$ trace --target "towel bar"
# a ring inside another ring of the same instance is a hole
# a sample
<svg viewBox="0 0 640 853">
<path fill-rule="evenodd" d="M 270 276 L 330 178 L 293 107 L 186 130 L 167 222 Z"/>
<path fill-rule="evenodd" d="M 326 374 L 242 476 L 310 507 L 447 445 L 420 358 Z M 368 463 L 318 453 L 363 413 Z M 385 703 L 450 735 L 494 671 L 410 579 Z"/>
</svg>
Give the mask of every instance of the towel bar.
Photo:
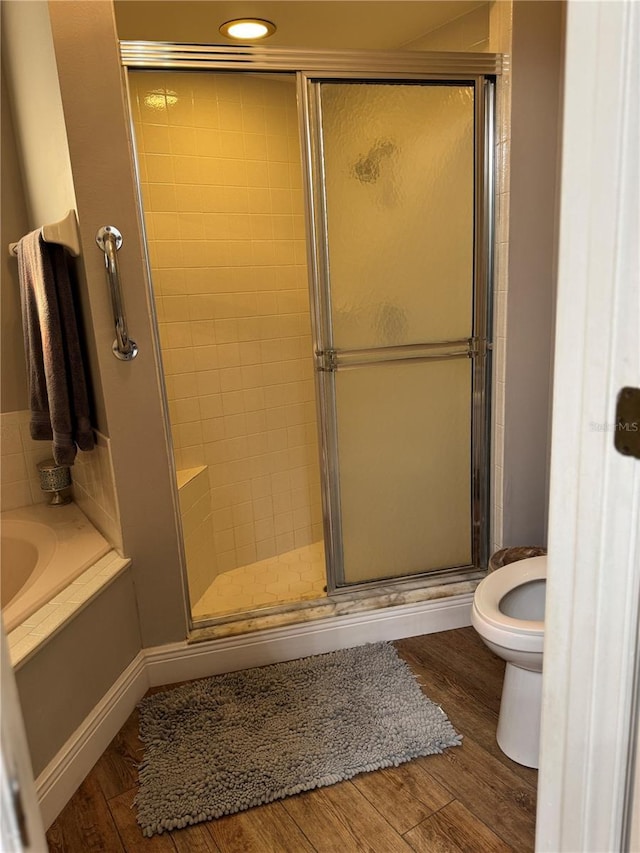
<svg viewBox="0 0 640 853">
<path fill-rule="evenodd" d="M 57 222 L 43 226 L 41 232 L 43 240 L 47 243 L 56 243 L 62 245 L 74 257 L 80 256 L 80 240 L 78 230 L 78 224 L 75 210 L 69 210 L 63 219 Z M 14 257 L 17 253 L 18 242 L 13 242 L 9 244 L 9 254 Z"/>
<path fill-rule="evenodd" d="M 107 225 L 100 228 L 96 235 L 96 242 L 98 246 L 104 253 L 107 282 L 109 286 L 115 325 L 116 335 L 112 348 L 114 354 L 119 360 L 130 361 L 138 355 L 138 346 L 128 335 L 121 293 L 117 253 L 121 246 L 123 241 L 122 235 L 116 227 Z"/>
</svg>

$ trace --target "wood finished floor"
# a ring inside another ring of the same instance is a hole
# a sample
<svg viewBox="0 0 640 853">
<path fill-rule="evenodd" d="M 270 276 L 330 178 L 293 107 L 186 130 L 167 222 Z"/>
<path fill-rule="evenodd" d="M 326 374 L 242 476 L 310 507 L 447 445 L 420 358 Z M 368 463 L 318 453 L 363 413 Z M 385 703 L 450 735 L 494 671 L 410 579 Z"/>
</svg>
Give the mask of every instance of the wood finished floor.
<svg viewBox="0 0 640 853">
<path fill-rule="evenodd" d="M 327 853 L 416 851 L 420 853 L 496 853 L 533 851 L 537 772 L 512 763 L 498 748 L 495 737 L 504 665 L 486 649 L 471 627 L 398 641 L 394 645 L 415 672 L 427 695 L 443 707 L 453 724 L 464 737 L 463 745 L 439 755 L 416 759 L 397 768 L 367 773 L 330 787 L 319 789 L 225 818 L 145 839 L 141 834 L 132 805 L 137 788 L 137 768 L 142 752 L 135 710 L 46 835 L 51 853 L 134 853 L 270 853 Z"/>
</svg>

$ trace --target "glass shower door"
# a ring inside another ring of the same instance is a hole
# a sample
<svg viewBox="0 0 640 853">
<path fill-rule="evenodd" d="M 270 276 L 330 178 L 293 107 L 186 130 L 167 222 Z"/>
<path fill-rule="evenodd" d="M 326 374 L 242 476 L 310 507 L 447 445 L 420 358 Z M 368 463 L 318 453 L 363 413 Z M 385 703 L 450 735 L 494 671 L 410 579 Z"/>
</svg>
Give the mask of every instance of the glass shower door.
<svg viewBox="0 0 640 853">
<path fill-rule="evenodd" d="M 473 402 L 478 385 L 477 358 L 486 351 L 477 336 L 486 313 L 476 287 L 477 111 L 475 82 L 405 81 L 372 82 L 339 80 L 314 82 L 311 90 L 317 136 L 315 176 L 316 240 L 324 249 L 317 258 L 317 365 L 323 402 L 331 584 L 332 588 L 478 565 L 479 543 L 476 472 L 478 431 L 484 421 L 484 394 Z"/>
</svg>

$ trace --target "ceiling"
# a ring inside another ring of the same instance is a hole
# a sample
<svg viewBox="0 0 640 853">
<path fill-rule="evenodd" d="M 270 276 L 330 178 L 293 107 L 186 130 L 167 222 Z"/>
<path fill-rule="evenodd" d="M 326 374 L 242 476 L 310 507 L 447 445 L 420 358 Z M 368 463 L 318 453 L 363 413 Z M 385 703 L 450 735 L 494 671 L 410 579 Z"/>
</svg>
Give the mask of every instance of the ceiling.
<svg viewBox="0 0 640 853">
<path fill-rule="evenodd" d="M 447 22 L 487 3 L 482 0 L 384 0 L 345 2 L 338 0 L 287 0 L 276 2 L 269 0 L 234 0 L 228 2 L 213 0 L 115 0 L 114 4 L 119 38 L 127 40 L 143 40 L 219 44 L 234 43 L 217 32 L 219 25 L 234 18 L 255 17 L 268 19 L 277 25 L 277 32 L 264 44 L 314 49 L 400 49 Z"/>
</svg>

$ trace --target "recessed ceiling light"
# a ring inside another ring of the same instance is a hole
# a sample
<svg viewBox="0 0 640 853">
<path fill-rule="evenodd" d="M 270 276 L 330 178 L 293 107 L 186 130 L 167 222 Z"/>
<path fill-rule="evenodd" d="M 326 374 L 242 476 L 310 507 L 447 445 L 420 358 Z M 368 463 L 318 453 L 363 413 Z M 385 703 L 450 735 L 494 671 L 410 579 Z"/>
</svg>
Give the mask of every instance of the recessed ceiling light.
<svg viewBox="0 0 640 853">
<path fill-rule="evenodd" d="M 219 29 L 220 33 L 226 37 L 241 40 L 255 40 L 265 38 L 272 35 L 276 30 L 276 26 L 271 22 L 266 20 L 250 18 L 242 18 L 229 21 L 221 25 Z"/>
</svg>

